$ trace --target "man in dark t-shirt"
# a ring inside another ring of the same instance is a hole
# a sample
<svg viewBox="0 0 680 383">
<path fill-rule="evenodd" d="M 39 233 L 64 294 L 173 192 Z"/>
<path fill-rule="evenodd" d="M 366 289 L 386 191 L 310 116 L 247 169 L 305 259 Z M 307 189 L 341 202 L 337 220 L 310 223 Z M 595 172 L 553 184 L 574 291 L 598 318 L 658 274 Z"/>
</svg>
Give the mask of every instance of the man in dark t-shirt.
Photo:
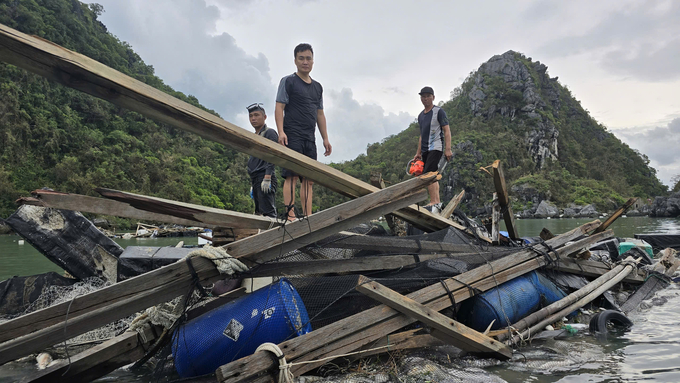
<svg viewBox="0 0 680 383">
<path fill-rule="evenodd" d="M 313 50 L 310 44 L 303 43 L 295 47 L 294 52 L 296 72 L 281 79 L 277 93 L 275 117 L 280 143 L 315 160 L 317 156 L 315 140 L 315 132 L 317 124 L 322 138 L 326 156 L 331 154 L 332 148 L 328 138 L 326 126 L 326 120 L 323 108 L 323 87 L 309 76 L 313 66 Z M 312 214 L 312 181 L 302 177 L 284 168 L 281 175 L 285 178 L 283 194 L 289 220 L 295 220 L 295 213 L 293 209 L 295 201 L 295 188 L 299 177 L 302 181 L 300 192 L 304 216 Z"/>
<path fill-rule="evenodd" d="M 419 92 L 424 109 L 418 116 L 418 121 L 420 129 L 420 136 L 417 151 L 414 160 L 422 159 L 424 163 L 423 173 L 438 171 L 438 165 L 443 154 L 448 162 L 452 157 L 451 142 L 451 134 L 448 120 L 445 111 L 441 108 L 434 105 L 434 93 L 432 87 L 425 87 Z M 427 206 L 432 206 L 432 212 L 437 213 L 441 210 L 441 203 L 439 193 L 439 182 L 434 182 L 428 186 L 428 191 L 430 198 L 430 202 Z"/>
<path fill-rule="evenodd" d="M 252 191 L 253 199 L 255 203 L 255 214 L 276 218 L 277 214 L 275 204 L 275 197 L 277 186 L 276 177 L 273 164 L 250 155 L 247 165 L 247 169 L 251 179 Z M 249 119 L 252 126 L 257 134 L 278 143 L 278 135 L 274 129 L 268 128 L 265 122 L 266 118 L 266 113 L 263 104 L 257 103 L 247 107 L 249 114 Z"/>
</svg>

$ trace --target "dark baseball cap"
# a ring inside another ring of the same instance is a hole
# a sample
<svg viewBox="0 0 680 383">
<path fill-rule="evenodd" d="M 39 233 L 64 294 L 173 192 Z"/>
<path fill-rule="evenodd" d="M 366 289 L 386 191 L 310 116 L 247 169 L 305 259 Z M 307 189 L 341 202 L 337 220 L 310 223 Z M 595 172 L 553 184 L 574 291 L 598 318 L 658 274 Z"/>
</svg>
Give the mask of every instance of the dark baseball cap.
<svg viewBox="0 0 680 383">
<path fill-rule="evenodd" d="M 434 95 L 434 92 L 432 87 L 426 86 L 427 87 L 423 87 L 419 93 L 421 95 L 426 94 L 430 94 Z"/>
</svg>

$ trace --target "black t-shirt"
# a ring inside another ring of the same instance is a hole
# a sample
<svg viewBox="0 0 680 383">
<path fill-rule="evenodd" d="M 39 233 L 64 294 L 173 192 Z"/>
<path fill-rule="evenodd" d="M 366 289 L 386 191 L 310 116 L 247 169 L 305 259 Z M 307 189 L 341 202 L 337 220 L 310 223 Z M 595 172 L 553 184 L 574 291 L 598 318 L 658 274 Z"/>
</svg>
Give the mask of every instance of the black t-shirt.
<svg viewBox="0 0 680 383">
<path fill-rule="evenodd" d="M 276 102 L 285 104 L 283 129 L 287 136 L 294 138 L 302 138 L 315 141 L 315 130 L 317 122 L 317 111 L 323 108 L 323 101 L 322 97 L 323 89 L 320 83 L 314 80 L 309 84 L 305 82 L 295 73 L 282 78 L 277 93 Z"/>
</svg>

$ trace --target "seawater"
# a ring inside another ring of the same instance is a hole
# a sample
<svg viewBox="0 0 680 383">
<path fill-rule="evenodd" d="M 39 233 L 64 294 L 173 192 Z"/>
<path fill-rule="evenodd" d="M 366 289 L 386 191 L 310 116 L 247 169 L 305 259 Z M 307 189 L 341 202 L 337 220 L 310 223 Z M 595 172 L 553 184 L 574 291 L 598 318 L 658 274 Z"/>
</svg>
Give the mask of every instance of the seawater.
<svg viewBox="0 0 680 383">
<path fill-rule="evenodd" d="M 626 333 L 599 339 L 582 332 L 565 340 L 519 349 L 514 360 L 484 369 L 490 373 L 509 382 L 602 382 L 643 381 L 666 382 L 680 382 L 680 287 L 674 284 L 656 294 L 641 310 L 629 315 L 635 325 Z M 28 244 L 18 245 L 16 236 L 0 236 L 0 279 L 13 275 L 29 275 L 59 270 Z M 611 227 L 617 237 L 631 237 L 635 234 L 654 233 L 680 233 L 680 219 L 665 219 L 642 217 L 621 217 Z M 562 233 L 589 222 L 593 219 L 524 219 L 515 221 L 521 236 L 537 236 L 543 227 L 556 234 Z M 163 239 L 115 240 L 122 246 L 173 246 L 181 239 L 187 244 L 194 244 L 191 238 L 161 238 Z M 34 363 L 28 362 L 21 366 L 13 365 L 0 366 L 0 382 L 11 382 L 34 370 Z M 149 375 L 139 375 L 124 369 L 120 369 L 96 381 L 144 382 L 149 380 Z M 531 361 L 521 356 L 531 356 L 532 350 L 538 350 L 539 355 L 551 352 L 552 362 Z M 458 381 L 452 377 L 451 381 Z"/>
</svg>

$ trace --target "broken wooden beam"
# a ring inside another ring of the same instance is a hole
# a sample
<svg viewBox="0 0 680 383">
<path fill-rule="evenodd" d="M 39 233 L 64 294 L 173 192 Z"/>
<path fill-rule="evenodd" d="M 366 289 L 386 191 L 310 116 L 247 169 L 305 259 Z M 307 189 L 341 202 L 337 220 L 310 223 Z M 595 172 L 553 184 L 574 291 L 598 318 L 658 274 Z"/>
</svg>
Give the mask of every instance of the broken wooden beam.
<svg viewBox="0 0 680 383">
<path fill-rule="evenodd" d="M 177 99 L 164 92 L 143 83 L 87 57 L 40 38 L 27 35 L 0 23 L 0 60 L 45 77 L 49 79 L 139 113 L 143 115 L 251 155 L 287 169 L 341 194 L 355 198 L 377 191 L 376 187 L 348 175 L 327 165 L 322 164 L 288 148 L 237 126 L 199 108 Z M 464 231 L 463 226 L 413 205 L 395 212 L 398 216 L 425 231 L 435 231 L 451 226 Z"/>
<path fill-rule="evenodd" d="M 618 209 L 597 228 L 595 229 L 594 233 L 598 233 L 603 231 L 607 229 L 611 224 L 628 210 L 639 198 L 635 197 L 629 199 L 625 204 Z"/>
<path fill-rule="evenodd" d="M 514 220 L 513 212 L 510 204 L 504 176 L 500 162 L 500 160 L 495 160 L 492 165 L 495 190 L 498 195 L 498 199 L 502 212 L 503 217 L 506 225 L 506 229 L 511 239 L 516 240 L 520 238 L 515 225 Z"/>
<path fill-rule="evenodd" d="M 250 265 L 263 263 L 270 261 L 286 253 L 325 238 L 332 234 L 352 227 L 361 223 L 412 203 L 424 200 L 427 194 L 424 188 L 441 177 L 438 173 L 431 172 L 364 196 L 313 214 L 304 219 L 288 223 L 283 226 L 274 228 L 254 236 L 237 241 L 224 246 L 226 252 Z"/>
<path fill-rule="evenodd" d="M 579 260 L 571 258 L 561 257 L 559 261 L 546 266 L 546 268 L 553 269 L 568 273 L 590 277 L 598 277 L 606 273 L 611 269 L 608 266 L 601 262 L 589 260 Z M 630 273 L 625 277 L 624 282 L 636 284 L 644 283 L 645 279 L 644 272 L 640 271 L 637 273 Z"/>
<path fill-rule="evenodd" d="M 310 361 L 356 350 L 372 342 L 415 321 L 386 306 L 381 305 L 328 325 L 311 333 L 283 342 L 279 346 L 284 353 L 288 361 Z M 471 295 L 468 285 L 483 292 L 499 284 L 542 266 L 548 261 L 531 250 L 524 250 L 444 281 L 446 289 L 440 282 L 409 294 L 408 297 L 437 311 L 441 311 L 451 305 L 451 294 L 458 303 Z M 260 352 L 220 367 L 216 372 L 219 381 L 232 383 L 245 381 L 256 376 L 261 372 L 272 370 L 278 367 L 267 354 Z M 547 245 L 555 249 L 569 241 L 576 240 L 599 225 L 600 221 L 594 221 L 547 241 Z M 594 243 L 612 235 L 611 230 L 555 250 L 559 256 L 564 256 L 580 249 L 588 243 Z M 324 363 L 318 362 L 299 366 L 296 370 L 297 374 L 306 372 Z M 550 253 L 548 257 L 552 259 L 557 256 Z"/>
<path fill-rule="evenodd" d="M 134 362 L 142 357 L 161 332 L 161 329 L 157 327 L 152 329 L 151 325 L 145 325 L 137 331 L 128 331 L 67 359 L 61 360 L 43 370 L 27 376 L 22 379 L 22 383 L 70 383 L 89 382 L 99 378 L 119 368 Z"/>
<path fill-rule="evenodd" d="M 501 209 L 498 198 L 498 193 L 493 193 L 492 208 L 492 214 L 491 237 L 492 243 L 496 245 L 500 244 L 500 227 Z"/>
<path fill-rule="evenodd" d="M 651 271 L 649 275 L 642 285 L 621 305 L 621 311 L 627 314 L 636 309 L 642 301 L 650 298 L 657 291 L 668 286 L 671 282 L 670 278 L 680 266 L 680 261 L 675 258 L 676 252 L 674 249 L 669 248 L 662 250 L 659 260 Z"/>
<path fill-rule="evenodd" d="M 396 310 L 429 326 L 433 329 L 432 335 L 465 351 L 485 354 L 503 360 L 512 358 L 512 350 L 503 344 L 453 320 L 440 313 L 397 292 L 364 276 L 360 276 L 356 286 L 356 290 Z"/>
<path fill-rule="evenodd" d="M 201 226 L 208 224 L 220 227 L 225 227 L 237 229 L 271 229 L 277 221 L 273 218 L 226 210 L 170 200 L 157 197 L 145 196 L 137 194 L 110 189 L 102 188 L 94 189 L 105 198 L 120 202 L 128 205 L 135 209 L 153 213 L 172 216 L 195 222 L 199 222 L 196 226 Z"/>
<path fill-rule="evenodd" d="M 442 217 L 446 218 L 450 218 L 454 211 L 459 205 L 462 201 L 465 195 L 465 190 L 463 189 L 460 193 L 453 197 L 451 200 L 440 214 Z"/>
<path fill-rule="evenodd" d="M 303 275 L 310 275 L 336 273 L 356 273 L 370 271 L 395 269 L 412 265 L 434 259 L 446 258 L 449 254 L 424 254 L 416 256 L 410 255 L 390 255 L 361 257 L 350 259 L 319 260 L 288 262 L 275 262 L 259 265 L 242 275 L 249 277 L 284 276 Z M 468 255 L 473 256 L 478 253 L 460 253 L 459 255 Z"/>
<path fill-rule="evenodd" d="M 16 204 L 40 206 L 64 210 L 76 211 L 102 215 L 109 215 L 128 218 L 167 223 L 172 223 L 187 226 L 200 226 L 209 228 L 216 227 L 215 225 L 203 224 L 200 222 L 183 219 L 168 215 L 153 213 L 133 208 L 129 205 L 116 201 L 107 199 L 81 195 L 42 190 L 36 190 L 30 193 L 38 197 L 23 197 L 16 200 Z"/>
<path fill-rule="evenodd" d="M 475 252 L 479 250 L 478 246 L 466 244 L 456 244 L 444 242 L 430 241 L 423 241 L 406 237 L 380 236 L 367 236 L 353 235 L 345 238 L 337 239 L 324 240 L 317 242 L 318 245 L 331 248 L 352 249 L 369 249 L 387 253 L 391 252 L 408 253 L 422 253 L 433 252 L 452 253 Z"/>
</svg>

